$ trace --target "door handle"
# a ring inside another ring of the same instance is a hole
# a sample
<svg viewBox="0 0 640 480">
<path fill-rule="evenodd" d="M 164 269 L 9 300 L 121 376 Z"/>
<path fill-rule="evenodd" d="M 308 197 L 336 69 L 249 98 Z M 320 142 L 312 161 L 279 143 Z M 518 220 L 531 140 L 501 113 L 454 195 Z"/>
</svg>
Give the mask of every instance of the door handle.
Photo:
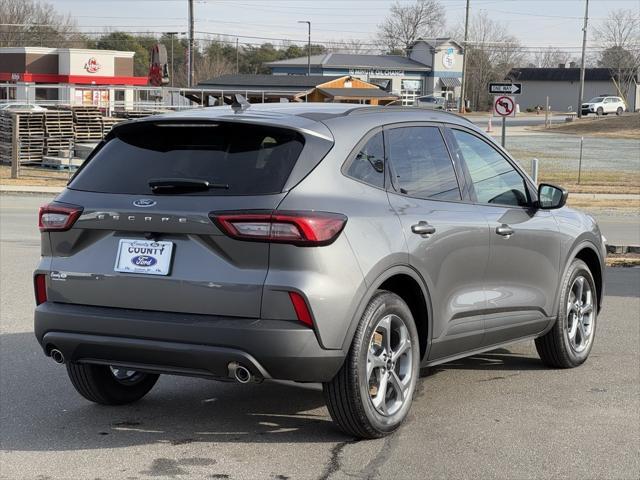
<svg viewBox="0 0 640 480">
<path fill-rule="evenodd" d="M 419 223 L 411 226 L 411 231 L 416 234 L 424 236 L 435 233 L 436 229 L 433 225 L 431 225 L 424 221 L 420 221 Z"/>
<path fill-rule="evenodd" d="M 496 230 L 496 234 L 500 235 L 506 238 L 508 238 L 515 233 L 514 232 L 514 231 L 509 225 L 503 224 L 502 225 L 497 227 Z"/>
</svg>

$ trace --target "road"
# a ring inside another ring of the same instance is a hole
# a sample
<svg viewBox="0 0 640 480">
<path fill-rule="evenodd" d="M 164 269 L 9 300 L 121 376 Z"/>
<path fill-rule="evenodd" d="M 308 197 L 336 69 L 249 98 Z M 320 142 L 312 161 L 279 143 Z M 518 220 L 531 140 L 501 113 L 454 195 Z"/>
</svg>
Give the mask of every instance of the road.
<svg viewBox="0 0 640 480">
<path fill-rule="evenodd" d="M 31 272 L 38 259 L 38 233 L 35 227 L 35 206 L 47 200 L 39 197 L 0 196 L 0 333 L 0 478 L 5 479 L 205 479 L 374 479 L 455 478 L 467 479 L 582 478 L 638 478 L 640 474 L 640 314 L 640 269 L 614 269 L 607 271 L 607 297 L 592 355 L 586 364 L 574 370 L 548 370 L 540 364 L 531 341 L 424 371 L 407 424 L 388 439 L 356 442 L 333 429 L 320 392 L 314 386 L 300 387 L 270 383 L 252 386 L 218 383 L 198 379 L 163 376 L 148 397 L 131 406 L 107 407 L 92 405 L 78 396 L 69 383 L 64 369 L 43 356 L 32 333 L 32 289 Z"/>
</svg>

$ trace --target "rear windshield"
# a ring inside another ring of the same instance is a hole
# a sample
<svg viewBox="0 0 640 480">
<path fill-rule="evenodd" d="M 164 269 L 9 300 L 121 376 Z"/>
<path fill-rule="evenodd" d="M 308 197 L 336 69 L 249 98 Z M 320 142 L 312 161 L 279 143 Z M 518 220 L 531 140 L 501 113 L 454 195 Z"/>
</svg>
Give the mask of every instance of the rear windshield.
<svg viewBox="0 0 640 480">
<path fill-rule="evenodd" d="M 69 189 L 106 193 L 133 194 L 153 194 L 148 181 L 162 179 L 183 179 L 197 181 L 206 181 L 213 185 L 224 185 L 228 188 L 215 188 L 202 191 L 182 192 L 189 195 L 254 195 L 280 193 L 304 146 L 303 137 L 292 130 L 236 123 L 203 123 L 189 124 L 167 123 L 142 123 L 123 126 L 80 170 L 70 183 Z"/>
</svg>

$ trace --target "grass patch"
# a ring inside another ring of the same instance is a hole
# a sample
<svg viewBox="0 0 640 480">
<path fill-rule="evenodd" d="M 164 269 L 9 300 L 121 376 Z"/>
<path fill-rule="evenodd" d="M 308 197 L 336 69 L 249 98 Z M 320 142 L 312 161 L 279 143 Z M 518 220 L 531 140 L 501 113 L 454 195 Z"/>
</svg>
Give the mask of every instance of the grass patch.
<svg viewBox="0 0 640 480">
<path fill-rule="evenodd" d="M 546 129 L 542 126 L 531 127 L 532 130 L 537 130 L 552 133 L 559 133 L 613 138 L 640 139 L 640 114 L 633 113 L 621 116 L 609 115 L 605 117 L 596 117 L 590 116 L 577 120 L 558 125 L 553 124 L 550 128 Z"/>
<path fill-rule="evenodd" d="M 578 193 L 606 193 L 629 194 L 640 194 L 640 172 L 632 172 L 592 171 L 582 173 L 580 185 L 577 182 L 577 172 L 573 172 L 549 170 L 542 170 L 539 174 L 539 182 L 546 182 L 555 183 L 566 188 L 571 192 Z"/>
</svg>

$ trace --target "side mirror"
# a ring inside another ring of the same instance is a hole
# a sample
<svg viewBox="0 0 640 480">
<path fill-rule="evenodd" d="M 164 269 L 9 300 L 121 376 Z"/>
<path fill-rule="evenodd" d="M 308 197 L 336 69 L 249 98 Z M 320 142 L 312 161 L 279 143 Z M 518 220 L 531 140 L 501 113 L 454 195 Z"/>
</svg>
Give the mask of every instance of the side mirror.
<svg viewBox="0 0 640 480">
<path fill-rule="evenodd" d="M 562 208 L 566 203 L 568 196 L 568 191 L 561 187 L 551 184 L 545 183 L 541 183 L 538 188 L 538 208 L 548 210 Z"/>
</svg>

